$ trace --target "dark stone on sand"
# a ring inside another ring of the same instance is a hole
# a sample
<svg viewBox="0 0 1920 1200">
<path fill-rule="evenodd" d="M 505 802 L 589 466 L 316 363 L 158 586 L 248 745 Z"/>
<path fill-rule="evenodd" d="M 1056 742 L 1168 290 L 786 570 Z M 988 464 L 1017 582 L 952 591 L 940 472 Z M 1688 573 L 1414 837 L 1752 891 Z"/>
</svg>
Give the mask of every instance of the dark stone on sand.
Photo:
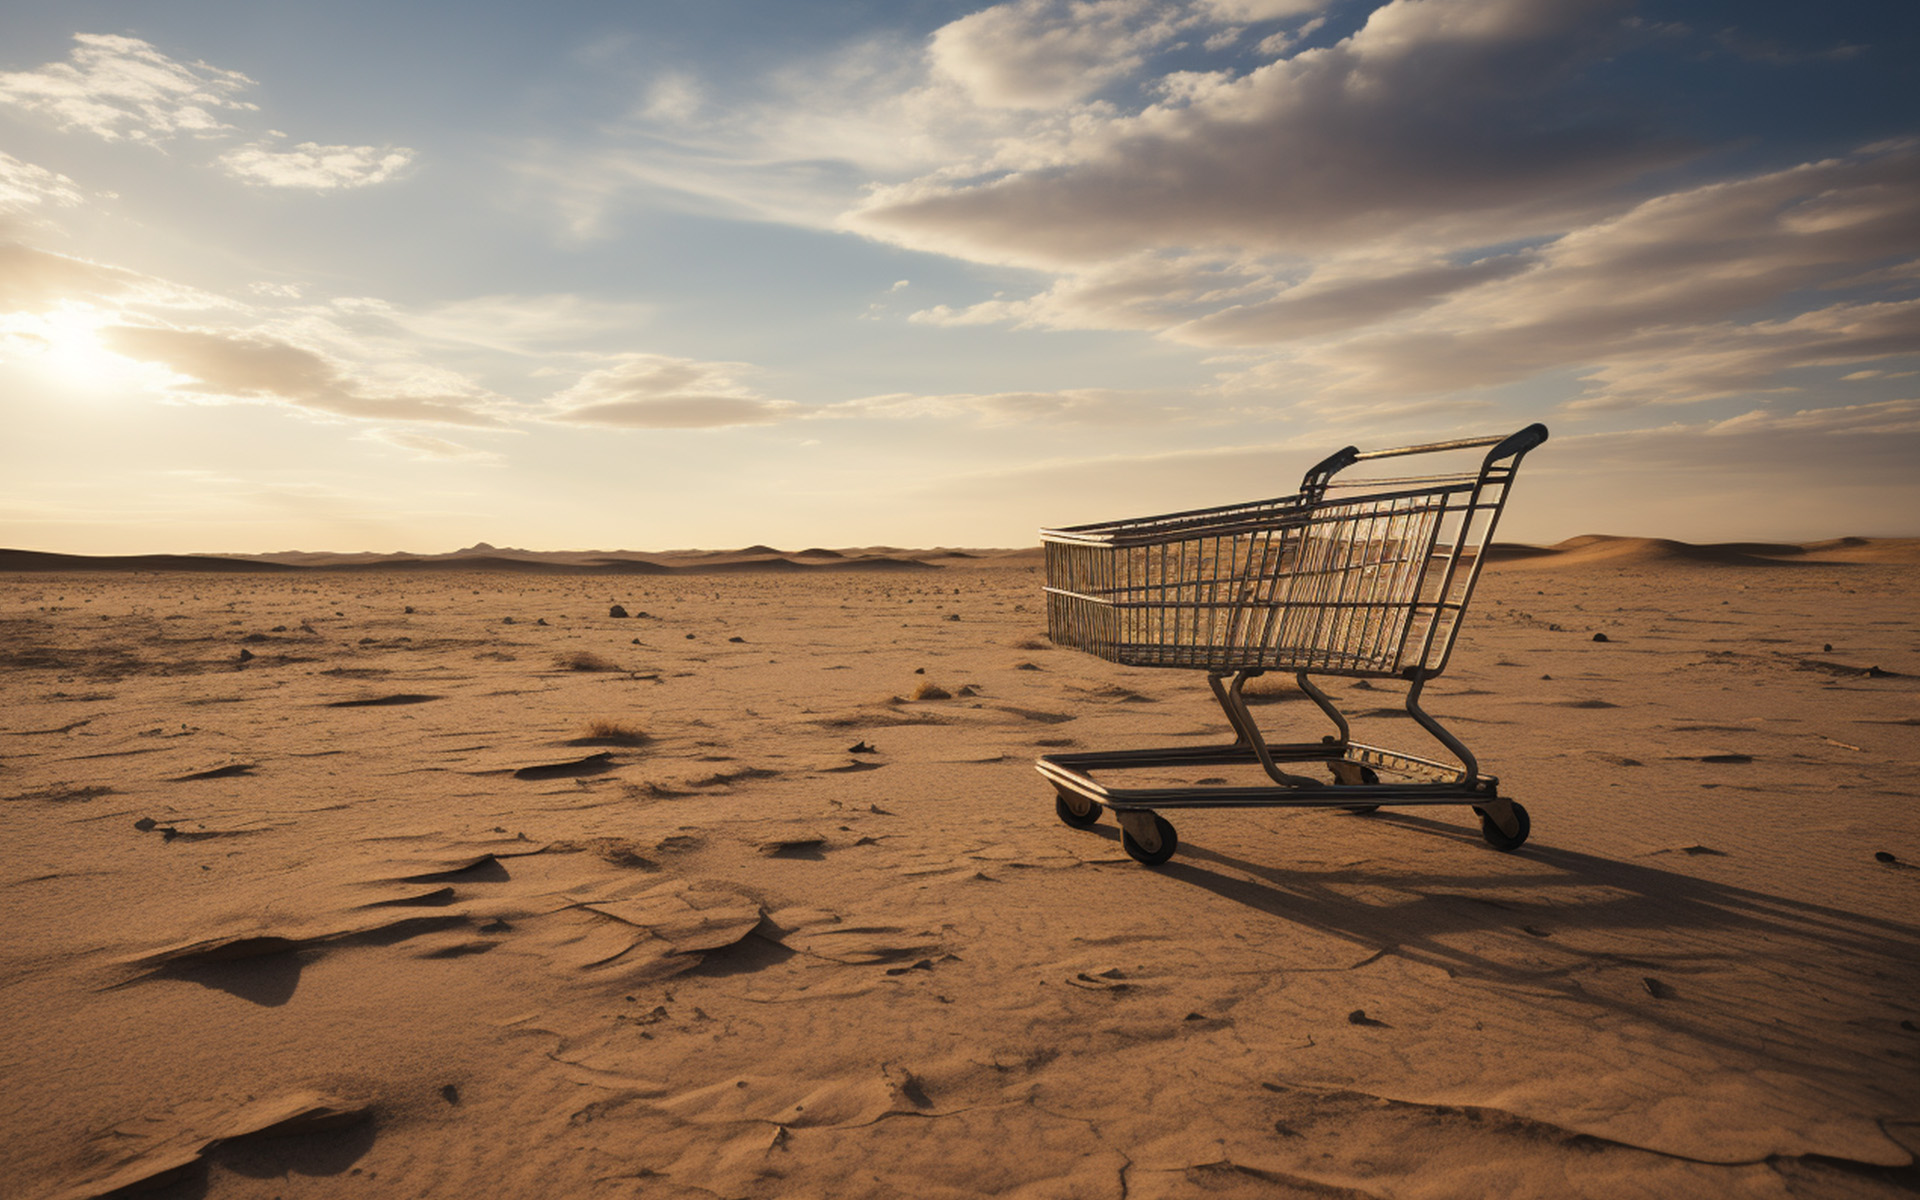
<svg viewBox="0 0 1920 1200">
<path fill-rule="evenodd" d="M 960 614 L 949 614 L 945 619 L 952 622 L 957 622 L 961 620 Z"/>
<path fill-rule="evenodd" d="M 158 827 L 158 822 L 150 817 L 143 817 L 135 821 L 134 826 L 138 831 L 145 832 L 151 831 Z"/>
<path fill-rule="evenodd" d="M 686 640 L 694 640 L 696 635 L 692 632 L 685 634 Z"/>
<path fill-rule="evenodd" d="M 460 1105 L 460 1094 L 456 1085 L 449 1083 L 439 1089 L 440 1096 L 450 1105 Z"/>
<path fill-rule="evenodd" d="M 536 625 L 541 626 L 546 626 L 548 623 L 545 618 L 538 618 L 535 622 Z"/>
<path fill-rule="evenodd" d="M 740 644 L 744 644 L 745 640 L 742 636 L 733 636 L 728 639 L 729 643 Z"/>
<path fill-rule="evenodd" d="M 501 624 L 515 624 L 516 620 L 514 617 L 508 616 L 502 618 Z"/>
<path fill-rule="evenodd" d="M 255 632 L 244 636 L 241 640 L 244 642 L 256 644 L 265 642 L 269 640 L 266 634 Z"/>
<path fill-rule="evenodd" d="M 403 610 L 405 614 L 413 614 L 415 610 L 412 606 L 405 606 Z"/>
<path fill-rule="evenodd" d="M 1826 653 L 1831 653 L 1833 650 L 1833 645 L 1830 643 L 1823 644 L 1822 650 Z"/>
<path fill-rule="evenodd" d="M 1669 986 L 1657 978 L 1649 976 L 1643 978 L 1643 985 L 1648 994 L 1657 999 L 1664 999 L 1671 998 L 1674 993 Z"/>
<path fill-rule="evenodd" d="M 608 613 L 609 617 L 615 619 L 625 619 L 629 617 L 628 611 L 621 605 L 616 603 L 610 606 Z"/>
<path fill-rule="evenodd" d="M 1597 632 L 1592 636 L 1592 641 L 1596 643 L 1606 643 L 1611 640 L 1606 634 Z"/>
<path fill-rule="evenodd" d="M 1348 1014 L 1347 1019 L 1349 1024 L 1360 1026 L 1377 1026 L 1384 1025 L 1384 1023 L 1370 1016 L 1362 1009 L 1356 1009 Z"/>
<path fill-rule="evenodd" d="M 877 749 L 867 742 L 863 740 L 849 748 L 849 753 L 860 754 L 872 754 L 877 753 Z"/>
<path fill-rule="evenodd" d="M 921 668 L 916 668 L 914 673 L 920 675 L 925 675 L 925 668 L 923 667 Z"/>
<path fill-rule="evenodd" d="M 1877 851 L 1874 855 L 1875 860 L 1884 864 L 1897 864 L 1901 861 L 1894 854 L 1884 851 Z"/>
<path fill-rule="evenodd" d="M 243 648 L 239 651 L 238 660 L 242 662 L 251 661 L 255 656 L 248 650 Z"/>
</svg>

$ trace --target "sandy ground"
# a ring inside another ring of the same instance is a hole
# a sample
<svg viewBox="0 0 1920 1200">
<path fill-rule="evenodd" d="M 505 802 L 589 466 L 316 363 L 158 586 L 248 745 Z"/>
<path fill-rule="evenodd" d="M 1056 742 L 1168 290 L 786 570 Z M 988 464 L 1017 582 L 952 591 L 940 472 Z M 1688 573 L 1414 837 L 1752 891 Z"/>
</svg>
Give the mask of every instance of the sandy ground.
<svg viewBox="0 0 1920 1200">
<path fill-rule="evenodd" d="M 1839 547 L 1789 566 L 1654 545 L 1590 543 L 1490 569 L 1450 669 L 1427 696 L 1532 815 L 1532 841 L 1511 855 L 1489 849 L 1468 809 L 1211 811 L 1176 814 L 1182 851 L 1156 870 L 1125 857 L 1111 818 L 1084 832 L 1060 824 L 1035 754 L 1210 739 L 1223 728 L 1199 675 L 1117 667 L 1046 644 L 1038 573 L 1017 559 L 937 571 L 617 578 L 467 572 L 268 575 L 0 574 L 0 1193 L 80 1198 L 153 1183 L 156 1197 L 780 1196 L 1895 1196 L 1920 1180 L 1920 705 L 1912 548 Z M 1392 686 L 1347 687 L 1364 739 L 1425 751 Z M 1272 735 L 1322 732 L 1312 705 L 1277 687 L 1255 709 Z"/>
</svg>

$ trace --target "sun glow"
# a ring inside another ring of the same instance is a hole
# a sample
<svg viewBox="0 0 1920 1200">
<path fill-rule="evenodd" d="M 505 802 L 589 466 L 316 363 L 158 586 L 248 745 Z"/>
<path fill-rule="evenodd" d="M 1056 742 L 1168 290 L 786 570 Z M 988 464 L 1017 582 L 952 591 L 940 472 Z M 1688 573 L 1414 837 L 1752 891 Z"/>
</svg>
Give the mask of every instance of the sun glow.
<svg viewBox="0 0 1920 1200">
<path fill-rule="evenodd" d="M 39 314 L 17 314 L 0 325 L 0 358 L 18 362 L 52 381 L 77 390 L 93 391 L 126 386 L 145 378 L 144 366 L 110 350 L 101 342 L 100 328 L 116 319 L 115 315 L 86 304 L 70 304 Z"/>
</svg>

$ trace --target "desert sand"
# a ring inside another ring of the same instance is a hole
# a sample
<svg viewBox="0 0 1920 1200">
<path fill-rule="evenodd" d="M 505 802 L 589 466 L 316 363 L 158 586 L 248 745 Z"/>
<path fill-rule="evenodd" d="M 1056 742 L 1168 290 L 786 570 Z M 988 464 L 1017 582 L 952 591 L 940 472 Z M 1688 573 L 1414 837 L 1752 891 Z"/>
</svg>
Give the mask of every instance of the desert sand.
<svg viewBox="0 0 1920 1200">
<path fill-rule="evenodd" d="M 1063 826 L 1031 760 L 1051 749 L 1177 744 L 1223 732 L 1200 674 L 1118 667 L 1047 643 L 1037 555 L 761 554 L 651 558 L 657 568 L 482 563 L 195 572 L 10 559 L 0 581 L 0 1191 L 10 1197 L 387 1197 L 1899 1196 L 1920 1186 L 1920 629 L 1920 546 L 1888 541 L 1710 547 L 1595 537 L 1501 554 L 1485 576 L 1449 670 L 1426 695 L 1533 818 L 1526 846 L 1494 852 L 1468 809 L 1262 809 L 1179 813 L 1180 854 L 1151 870 L 1124 855 L 1111 817 L 1086 832 Z M 1426 749 L 1390 685 L 1334 682 L 1365 739 Z M 1323 718 L 1288 685 L 1264 680 L 1256 712 L 1272 736 L 1318 736 Z"/>
</svg>

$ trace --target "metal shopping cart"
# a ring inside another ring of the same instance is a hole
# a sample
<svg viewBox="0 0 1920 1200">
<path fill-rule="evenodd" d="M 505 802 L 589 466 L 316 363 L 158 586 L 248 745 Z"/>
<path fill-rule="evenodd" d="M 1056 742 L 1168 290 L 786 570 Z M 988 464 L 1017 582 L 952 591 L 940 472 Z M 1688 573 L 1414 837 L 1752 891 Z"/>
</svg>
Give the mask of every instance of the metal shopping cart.
<svg viewBox="0 0 1920 1200">
<path fill-rule="evenodd" d="M 1151 517 L 1043 531 L 1050 639 L 1124 666 L 1202 669 L 1236 739 L 1228 745 L 1052 754 L 1038 759 L 1037 768 L 1056 788 L 1058 817 L 1076 829 L 1094 826 L 1104 808 L 1114 811 L 1128 855 L 1148 866 L 1166 862 L 1178 848 L 1175 830 L 1156 810 L 1199 807 L 1336 806 L 1366 813 L 1386 804 L 1470 804 L 1479 814 L 1483 838 L 1498 850 L 1514 850 L 1528 838 L 1529 817 L 1522 805 L 1502 797 L 1466 746 L 1419 705 L 1424 685 L 1443 673 L 1521 459 L 1549 435 L 1536 423 L 1512 434 L 1365 452 L 1347 446 L 1311 468 L 1293 496 Z M 1313 676 L 1407 680 L 1406 713 L 1458 760 L 1453 763 L 1352 741 L 1350 723 Z M 1317 741 L 1269 745 L 1254 722 L 1242 689 L 1268 670 L 1288 671 L 1338 731 Z M 1258 764 L 1268 781 L 1123 788 L 1096 783 L 1092 773 L 1128 769 L 1177 774 L 1196 768 Z M 1450 473 L 1397 478 L 1335 479 L 1359 462 L 1489 448 L 1475 467 Z M 1331 780 L 1298 773 L 1313 764 L 1325 765 Z"/>
</svg>

